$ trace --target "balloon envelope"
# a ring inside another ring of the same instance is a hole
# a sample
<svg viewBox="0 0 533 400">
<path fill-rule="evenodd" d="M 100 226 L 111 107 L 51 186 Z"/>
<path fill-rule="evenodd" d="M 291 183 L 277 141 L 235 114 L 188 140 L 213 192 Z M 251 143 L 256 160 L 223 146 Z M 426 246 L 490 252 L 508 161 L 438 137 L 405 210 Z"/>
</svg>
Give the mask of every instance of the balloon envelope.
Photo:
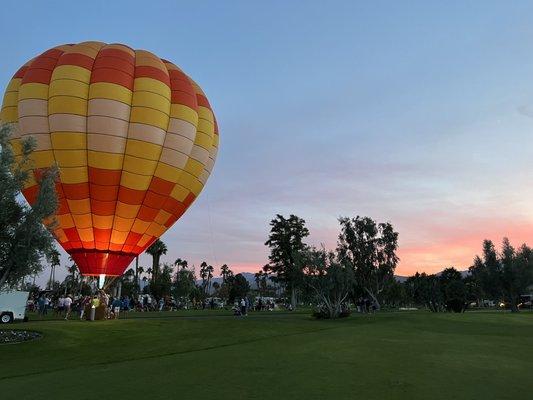
<svg viewBox="0 0 533 400">
<path fill-rule="evenodd" d="M 218 132 L 216 120 L 206 97 L 198 85 L 175 65 L 144 50 L 134 50 L 125 45 L 96 42 L 85 42 L 55 47 L 30 60 L 15 73 L 6 90 L 0 116 L 3 123 L 13 124 L 14 131 L 11 142 L 16 154 L 20 154 L 20 139 L 32 135 L 37 141 L 36 151 L 32 154 L 34 173 L 23 193 L 30 204 L 34 203 L 38 188 L 36 180 L 39 170 L 54 165 L 59 167 L 57 226 L 54 233 L 59 243 L 73 258 L 84 275 L 121 275 L 131 261 L 177 221 L 200 193 L 214 165 L 218 146 Z"/>
</svg>

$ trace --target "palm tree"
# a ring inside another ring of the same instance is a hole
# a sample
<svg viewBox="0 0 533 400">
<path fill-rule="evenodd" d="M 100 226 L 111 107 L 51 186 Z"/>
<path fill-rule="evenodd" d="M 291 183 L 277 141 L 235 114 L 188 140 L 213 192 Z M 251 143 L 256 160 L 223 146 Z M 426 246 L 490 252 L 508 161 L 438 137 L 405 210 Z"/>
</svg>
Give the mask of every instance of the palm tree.
<svg viewBox="0 0 533 400">
<path fill-rule="evenodd" d="M 207 279 L 208 293 L 210 293 L 211 285 L 211 280 L 213 276 L 214 269 L 213 266 L 209 265 L 208 265 L 206 269 L 207 269 Z"/>
<path fill-rule="evenodd" d="M 134 291 L 136 291 L 137 290 L 139 285 L 140 285 L 139 280 L 139 267 L 138 256 L 136 256 L 135 261 L 134 287 Z"/>
<path fill-rule="evenodd" d="M 174 265 L 178 267 L 178 271 L 181 267 L 181 269 L 186 269 L 188 266 L 188 262 L 186 260 L 179 258 L 174 262 Z"/>
<path fill-rule="evenodd" d="M 55 282 L 55 268 L 60 265 L 60 253 L 55 249 L 54 248 L 51 252 L 49 260 L 51 269 L 50 272 L 50 276 L 48 285 L 48 289 L 52 289 L 53 282 Z"/>
<path fill-rule="evenodd" d="M 202 286 L 205 294 L 209 293 L 210 289 L 211 280 L 213 276 L 214 268 L 210 265 L 208 265 L 205 261 L 201 263 L 200 268 L 200 276 L 202 280 Z"/>
<path fill-rule="evenodd" d="M 260 297 L 261 295 L 261 281 L 263 277 L 264 273 L 261 269 L 260 271 L 254 274 L 255 280 Z"/>
<path fill-rule="evenodd" d="M 200 277 L 202 280 L 202 285 L 204 293 L 205 293 L 206 289 L 207 279 L 208 274 L 207 269 L 208 266 L 206 262 L 204 261 L 203 261 L 200 266 Z"/>
<path fill-rule="evenodd" d="M 222 283 L 226 283 L 230 275 L 232 275 L 232 272 L 227 265 L 228 264 L 225 264 L 221 266 L 221 269 Z"/>
<path fill-rule="evenodd" d="M 160 259 L 161 255 L 167 254 L 167 248 L 164 242 L 158 239 L 146 250 L 146 253 L 151 254 L 153 262 L 152 267 L 153 274 L 152 279 L 157 279 L 158 274 L 159 270 Z"/>
<path fill-rule="evenodd" d="M 67 267 L 67 269 L 71 277 L 70 280 L 72 287 L 72 291 L 75 287 L 78 279 L 77 277 L 79 270 L 77 265 L 73 261 L 73 264 L 69 267 Z M 65 287 L 65 291 L 67 291 L 67 287 Z"/>
</svg>

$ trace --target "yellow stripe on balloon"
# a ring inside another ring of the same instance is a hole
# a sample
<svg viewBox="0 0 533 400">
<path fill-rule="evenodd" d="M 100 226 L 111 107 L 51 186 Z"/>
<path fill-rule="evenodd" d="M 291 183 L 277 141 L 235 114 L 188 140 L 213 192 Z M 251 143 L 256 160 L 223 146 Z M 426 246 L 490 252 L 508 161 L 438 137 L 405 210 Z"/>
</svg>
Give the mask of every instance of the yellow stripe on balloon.
<svg viewBox="0 0 533 400">
<path fill-rule="evenodd" d="M 62 183 L 71 184 L 86 183 L 88 179 L 87 167 L 75 167 L 71 168 L 60 168 L 60 179 Z"/>
<path fill-rule="evenodd" d="M 19 91 L 19 100 L 30 99 L 39 99 L 48 100 L 48 90 L 49 86 L 45 84 L 39 83 L 25 83 L 20 86 Z"/>
</svg>

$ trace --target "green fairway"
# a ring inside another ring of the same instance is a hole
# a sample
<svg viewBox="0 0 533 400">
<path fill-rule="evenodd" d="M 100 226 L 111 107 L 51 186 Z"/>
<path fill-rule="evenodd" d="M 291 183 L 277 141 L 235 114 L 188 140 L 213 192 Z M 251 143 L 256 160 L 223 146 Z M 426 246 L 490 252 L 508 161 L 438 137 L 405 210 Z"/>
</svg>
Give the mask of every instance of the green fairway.
<svg viewBox="0 0 533 400">
<path fill-rule="evenodd" d="M 533 313 L 471 312 L 464 314 L 435 314 L 418 312 L 359 315 L 336 321 L 314 321 L 307 314 L 277 313 L 252 314 L 245 318 L 235 318 L 224 312 L 195 312 L 131 314 L 137 318 L 100 322 L 58 321 L 38 321 L 15 325 L 19 329 L 33 329 L 44 333 L 43 339 L 29 343 L 0 346 L 0 399 L 175 399 L 447 399 L 529 399 L 533 394 Z"/>
</svg>

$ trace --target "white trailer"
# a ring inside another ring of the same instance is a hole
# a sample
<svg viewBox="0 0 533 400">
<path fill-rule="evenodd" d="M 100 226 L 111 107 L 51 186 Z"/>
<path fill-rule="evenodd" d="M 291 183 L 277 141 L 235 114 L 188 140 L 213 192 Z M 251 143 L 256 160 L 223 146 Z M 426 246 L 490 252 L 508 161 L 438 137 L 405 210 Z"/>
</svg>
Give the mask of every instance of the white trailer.
<svg viewBox="0 0 533 400">
<path fill-rule="evenodd" d="M 23 291 L 0 291 L 0 323 L 4 324 L 13 322 L 15 320 L 24 320 L 25 318 L 26 306 L 29 295 L 29 292 Z"/>
</svg>

